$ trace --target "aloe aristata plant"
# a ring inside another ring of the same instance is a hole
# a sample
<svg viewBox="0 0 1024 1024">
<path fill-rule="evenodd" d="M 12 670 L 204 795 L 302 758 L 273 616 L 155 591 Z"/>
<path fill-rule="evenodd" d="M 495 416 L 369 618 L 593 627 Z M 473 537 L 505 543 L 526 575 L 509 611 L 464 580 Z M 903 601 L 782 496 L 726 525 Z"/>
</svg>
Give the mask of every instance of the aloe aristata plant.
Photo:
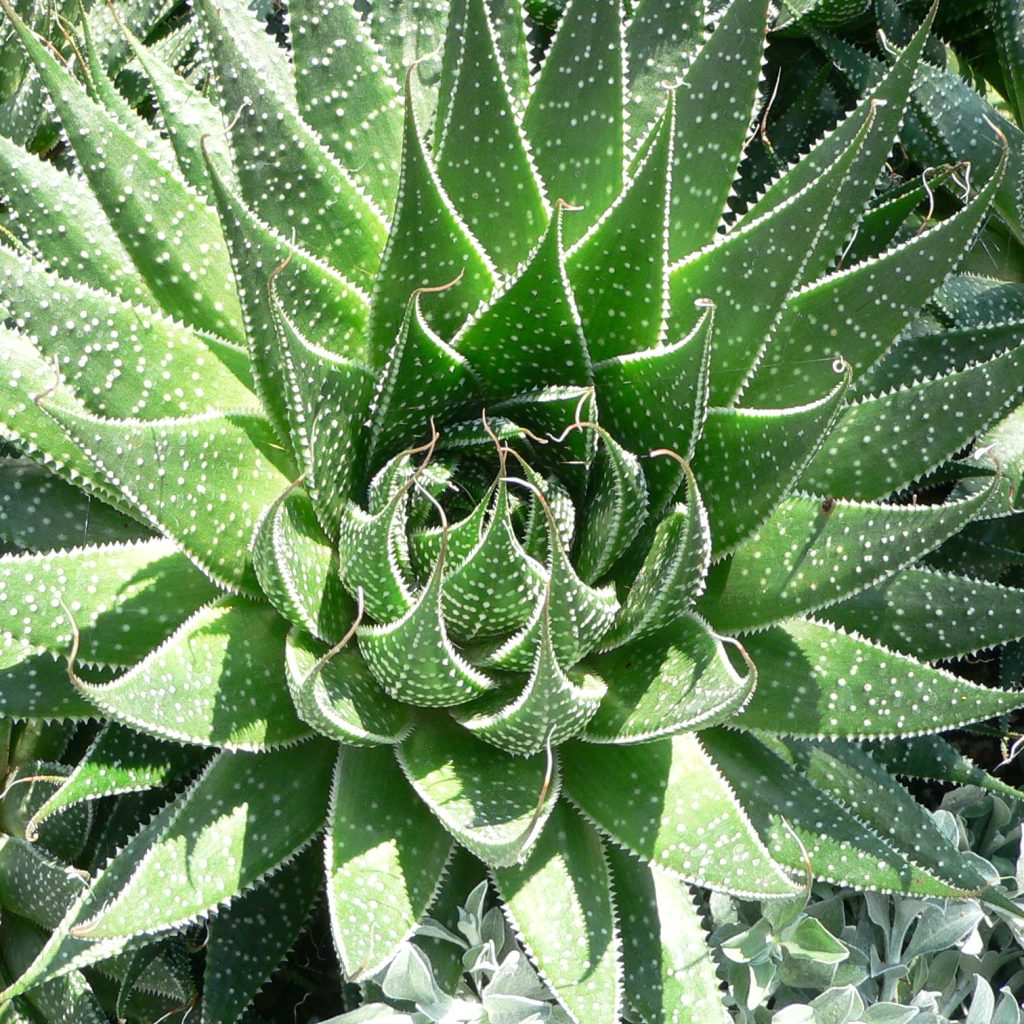
<svg viewBox="0 0 1024 1024">
<path fill-rule="evenodd" d="M 927 567 L 921 559 L 975 520 L 1008 512 L 1009 491 L 996 466 L 970 445 L 1024 387 L 1024 348 L 1009 340 L 980 361 L 873 389 L 862 384 L 971 244 L 1002 181 L 1003 164 L 965 184 L 961 208 L 898 245 L 872 195 L 900 123 L 928 31 L 926 22 L 857 107 L 741 213 L 726 209 L 755 111 L 769 8 L 766 0 L 734 0 L 707 30 L 701 4 L 642 0 L 627 22 L 617 0 L 569 4 L 539 72 L 531 77 L 522 11 L 515 0 L 375 4 L 366 18 L 344 0 L 290 3 L 290 55 L 266 35 L 241 0 L 196 0 L 195 16 L 210 93 L 197 90 L 132 37 L 159 112 L 160 132 L 134 114 L 97 67 L 78 81 L 1 0 L 56 109 L 77 167 L 65 175 L 0 140 L 0 160 L 19 245 L 0 246 L 5 370 L 0 385 L 0 431 L 23 457 L 4 467 L 3 530 L 23 552 L 0 559 L 4 656 L 0 708 L 10 718 L 101 719 L 106 725 L 67 782 L 32 813 L 27 838 L 84 800 L 166 786 L 167 804 L 88 881 L 4 999 L 148 944 L 211 914 L 203 1019 L 234 1021 L 287 946 L 253 938 L 268 905 L 303 915 L 323 877 L 336 952 L 349 979 L 379 971 L 429 910 L 456 847 L 483 863 L 544 984 L 575 1021 L 712 1021 L 725 1011 L 686 883 L 762 900 L 795 895 L 806 873 L 862 888 L 956 899 L 988 885 L 861 741 L 922 736 L 1010 711 L 1021 695 L 981 687 L 931 664 L 1024 634 L 1017 592 Z M 949 501 L 909 502 L 906 490 L 940 466 L 968 482 Z"/>
</svg>

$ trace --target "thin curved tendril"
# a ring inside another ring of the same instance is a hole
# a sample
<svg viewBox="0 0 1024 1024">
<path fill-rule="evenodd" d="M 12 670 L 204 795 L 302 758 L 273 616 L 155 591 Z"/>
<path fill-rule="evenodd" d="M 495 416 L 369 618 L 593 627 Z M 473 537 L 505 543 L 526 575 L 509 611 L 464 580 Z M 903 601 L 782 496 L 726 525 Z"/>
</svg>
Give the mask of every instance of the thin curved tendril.
<svg viewBox="0 0 1024 1024">
<path fill-rule="evenodd" d="M 364 595 L 363 588 L 359 586 L 356 593 L 357 609 L 355 619 L 344 636 L 319 659 L 303 680 L 303 688 L 309 685 L 323 669 L 329 661 L 345 648 L 355 635 L 361 625 L 364 614 Z"/>
</svg>

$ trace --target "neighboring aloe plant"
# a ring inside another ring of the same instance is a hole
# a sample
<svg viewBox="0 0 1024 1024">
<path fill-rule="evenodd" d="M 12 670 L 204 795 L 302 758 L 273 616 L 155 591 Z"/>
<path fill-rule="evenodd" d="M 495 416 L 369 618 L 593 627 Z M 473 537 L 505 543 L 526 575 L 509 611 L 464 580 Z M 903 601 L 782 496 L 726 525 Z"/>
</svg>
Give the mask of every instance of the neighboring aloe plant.
<svg viewBox="0 0 1024 1024">
<path fill-rule="evenodd" d="M 483 863 L 545 986 L 574 1021 L 721 1019 L 725 1010 L 686 882 L 750 898 L 791 898 L 805 873 L 861 888 L 1011 905 L 888 772 L 911 774 L 921 736 L 1009 712 L 1024 696 L 979 686 L 931 664 L 1024 636 L 1021 592 L 929 566 L 923 559 L 972 523 L 998 523 L 1019 496 L 974 439 L 1020 398 L 1024 351 L 1013 333 L 993 331 L 980 360 L 955 331 L 903 332 L 972 244 L 1005 178 L 1005 148 L 987 174 L 955 168 L 963 206 L 892 246 L 902 219 L 871 199 L 904 113 L 930 25 L 926 21 L 843 121 L 722 228 L 758 94 L 768 0 L 733 0 L 706 39 L 702 4 L 642 0 L 626 22 L 617 0 L 570 4 L 534 81 L 517 0 L 375 4 L 367 21 L 345 0 L 291 0 L 289 58 L 239 0 L 197 0 L 196 27 L 217 106 L 129 35 L 166 132 L 157 135 L 95 67 L 83 86 L 1 0 L 54 104 L 78 169 L 66 175 L 0 140 L 0 167 L 24 249 L 0 247 L 5 372 L 0 383 L 0 433 L 23 457 L 3 466 L 0 530 L 23 553 L 0 558 L 1 711 L 11 719 L 103 719 L 104 726 L 65 783 L 23 822 L 27 840 L 103 796 L 154 791 L 168 802 L 91 877 L 3 997 L 12 1000 L 117 956 L 137 979 L 175 931 L 210 914 L 203 1020 L 235 1021 L 293 942 L 320 888 L 314 840 L 323 833 L 328 915 L 344 975 L 359 982 L 383 968 L 431 908 L 457 845 Z M 955 499 L 915 501 L 915 483 L 960 480 Z M 914 365 L 939 349 L 950 356 L 926 377 Z M 927 198 L 924 186 L 900 197 L 902 212 Z"/>
</svg>

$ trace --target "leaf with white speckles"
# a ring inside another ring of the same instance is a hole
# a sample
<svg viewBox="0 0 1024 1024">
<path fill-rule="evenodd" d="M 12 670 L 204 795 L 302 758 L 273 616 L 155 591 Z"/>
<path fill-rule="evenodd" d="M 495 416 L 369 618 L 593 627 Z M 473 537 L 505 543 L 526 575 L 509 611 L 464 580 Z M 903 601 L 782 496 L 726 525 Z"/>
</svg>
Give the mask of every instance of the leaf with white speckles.
<svg viewBox="0 0 1024 1024">
<path fill-rule="evenodd" d="M 751 701 L 732 721 L 737 727 L 810 737 L 823 736 L 869 739 L 943 731 L 1004 714 L 1024 703 L 1024 695 L 1017 692 L 983 687 L 846 633 L 824 623 L 795 619 L 745 639 L 748 651 L 758 668 L 758 686 Z"/>
<path fill-rule="evenodd" d="M 27 245 L 55 272 L 92 286 L 107 289 L 123 298 L 138 302 L 153 302 L 153 298 L 86 181 L 56 168 L 50 163 L 26 151 L 0 134 L 0 191 L 14 218 L 13 227 Z"/>
<path fill-rule="evenodd" d="M 757 673 L 750 665 L 743 677 L 734 669 L 721 641 L 698 618 L 684 614 L 659 631 L 586 660 L 585 665 L 608 683 L 608 692 L 583 735 L 589 742 L 622 744 L 642 742 L 731 719 L 755 691 Z"/>
<path fill-rule="evenodd" d="M 715 962 L 707 945 L 706 934 L 692 897 L 685 884 L 652 865 L 643 864 L 631 855 L 610 844 L 605 848 L 611 870 L 617 918 L 622 924 L 622 951 L 625 1002 L 651 1024 L 689 1024 L 693 1022 L 727 1024 L 731 1019 L 724 1009 Z"/>
<path fill-rule="evenodd" d="M 360 750 L 342 747 L 336 765 L 326 846 L 327 880 L 332 933 L 344 973 L 354 982 L 372 973 L 390 959 L 399 944 L 410 936 L 432 901 L 452 851 L 453 839 L 407 784 L 390 750 Z"/>
<path fill-rule="evenodd" d="M 815 282 L 789 298 L 774 331 L 766 355 L 745 396 L 747 401 L 803 401 L 809 389 L 819 386 L 822 378 L 827 378 L 832 358 L 843 357 L 858 376 L 883 355 L 957 262 L 975 235 L 987 211 L 1000 178 L 998 173 L 958 212 L 873 260 L 868 260 Z"/>
<path fill-rule="evenodd" d="M 63 784 L 33 815 L 26 827 L 26 834 L 31 836 L 45 820 L 81 803 L 131 792 L 141 792 L 170 785 L 200 764 L 206 753 L 191 747 L 135 732 L 116 723 L 110 723 L 105 726 Z"/>
<path fill-rule="evenodd" d="M 76 157 L 119 238 L 132 257 L 151 291 L 167 311 L 194 325 L 239 342 L 242 338 L 241 315 L 233 291 L 222 286 L 230 277 L 227 254 L 215 216 L 194 193 L 135 142 L 118 121 L 89 99 L 82 88 L 16 16 L 14 23 L 53 100 Z M 135 181 L 144 181 L 146 185 L 136 188 Z"/>
<path fill-rule="evenodd" d="M 785 409 L 710 409 L 692 468 L 705 500 L 716 560 L 734 548 L 758 528 L 791 490 L 795 482 L 816 452 L 844 404 L 850 379 L 848 370 L 829 393 L 808 405 Z"/>
<path fill-rule="evenodd" d="M 287 350 L 274 309 L 276 302 L 285 318 L 301 335 L 316 338 L 317 348 L 336 358 L 362 360 L 366 354 L 364 333 L 368 316 L 367 296 L 338 274 L 278 234 L 242 202 L 213 164 L 208 163 L 215 199 L 234 268 L 257 389 L 265 410 L 281 439 L 289 438 L 289 425 L 295 428 L 289 401 L 297 385 L 289 377 Z M 297 364 L 302 371 L 317 370 L 310 375 L 319 383 L 326 371 L 313 359 Z M 319 386 L 312 385 L 313 398 L 319 395 Z M 280 274 L 272 276 L 283 265 L 287 265 Z"/>
<path fill-rule="evenodd" d="M 225 598 L 199 611 L 150 656 L 113 682 L 102 685 L 78 683 L 79 689 L 111 719 L 164 739 L 236 750 L 264 750 L 296 741 L 310 732 L 297 717 L 289 696 L 284 665 L 285 639 L 289 624 L 272 609 L 238 598 Z"/>
<path fill-rule="evenodd" d="M 11 835 L 2 835 L 0 839 L 0 889 L 4 909 L 48 929 L 57 927 L 69 907 L 85 888 L 88 882 L 79 872 L 55 859 L 37 845 Z"/>
<path fill-rule="evenodd" d="M 208 575 L 225 588 L 253 592 L 257 589 L 250 553 L 252 534 L 261 512 L 283 492 L 294 472 L 286 463 L 263 417 L 246 414 L 215 415 L 160 421 L 118 420 L 89 416 L 48 397 L 43 407 L 80 445 L 111 485 L 126 495 L 154 527 L 172 539 Z M 186 480 L 192 485 L 188 491 L 181 490 Z"/>
<path fill-rule="evenodd" d="M 695 318 L 694 305 L 699 299 L 711 300 L 716 306 L 716 338 L 711 370 L 711 402 L 716 405 L 730 405 L 742 391 L 747 380 L 761 360 L 771 340 L 787 294 L 798 279 L 813 244 L 834 207 L 838 191 L 851 175 L 858 174 L 864 148 L 875 119 L 870 112 L 859 131 L 833 163 L 806 187 L 774 209 L 718 238 L 712 245 L 674 265 L 669 275 L 670 303 L 669 331 L 677 334 L 691 326 Z M 767 261 L 771 273 L 763 273 Z M 684 116 L 681 106 L 676 117 Z"/>
<path fill-rule="evenodd" d="M 11 719 L 42 719 L 51 720 L 90 719 L 96 717 L 96 708 L 75 690 L 69 679 L 66 664 L 56 660 L 52 653 L 0 632 L 0 713 Z"/>
<path fill-rule="evenodd" d="M 201 38 L 211 69 L 215 92 L 227 129 L 241 194 L 280 235 L 295 235 L 299 245 L 318 256 L 352 281 L 365 286 L 372 280 L 387 233 L 381 216 L 298 114 L 290 70 L 275 43 L 242 0 L 200 0 L 195 4 Z M 296 203 L 292 191 L 299 191 L 304 201 Z"/>
<path fill-rule="evenodd" d="M 51 551 L 72 546 L 118 543 L 147 539 L 151 533 L 138 522 L 70 484 L 28 459 L 0 460 L 0 537 L 17 548 L 31 552 Z"/>
<path fill-rule="evenodd" d="M 131 666 L 168 637 L 182 622 L 216 595 L 216 590 L 167 540 L 157 539 L 130 544 L 118 544 L 0 558 L 0 628 L 15 634 L 21 640 L 59 655 L 69 654 L 76 629 L 81 637 L 78 654 L 84 661 Z"/>
<path fill-rule="evenodd" d="M 1024 388 L 1024 346 L 1019 346 L 1000 356 L 958 372 L 906 386 L 897 391 L 865 397 L 844 411 L 801 476 L 800 487 L 812 492 L 865 500 L 878 498 L 904 487 L 957 453 L 1019 399 Z"/>
<path fill-rule="evenodd" d="M 548 219 L 540 186 L 534 171 L 508 87 L 498 50 L 497 26 L 492 22 L 486 0 L 464 0 L 465 14 L 461 20 L 450 14 L 447 48 L 460 48 L 453 81 L 446 93 L 445 117 L 436 146 L 438 175 L 465 222 L 503 273 L 511 272 L 526 257 L 541 234 Z M 485 162 L 477 159 L 481 151 L 489 155 Z M 446 59 L 455 60 L 455 53 L 446 54 Z"/>
<path fill-rule="evenodd" d="M 370 328 L 370 355 L 374 366 L 382 367 L 394 344 L 411 297 L 417 289 L 452 284 L 431 302 L 426 320 L 445 341 L 451 339 L 472 309 L 491 292 L 494 280 L 493 268 L 442 187 L 412 110 L 412 82 L 407 81 L 402 167 L 395 213 L 373 292 Z"/>
<path fill-rule="evenodd" d="M 614 203 L 567 257 L 567 267 L 592 359 L 599 361 L 650 348 L 662 339 L 667 302 L 667 236 L 675 105 L 670 99 L 640 164 Z"/>
<path fill-rule="evenodd" d="M 546 983 L 566 1009 L 574 1024 L 619 1020 L 622 1008 L 623 966 L 619 958 L 621 939 L 612 896 L 611 880 L 602 842 L 597 833 L 572 810 L 560 803 L 527 861 L 520 866 L 500 867 L 492 871 L 506 915 Z"/>
<path fill-rule="evenodd" d="M 772 859 L 731 790 L 694 733 L 686 733 L 644 744 L 622 745 L 567 744 L 560 752 L 566 792 L 573 802 L 615 842 L 673 874 L 692 883 L 752 898 L 768 898 L 792 895 L 796 888 Z"/>
<path fill-rule="evenodd" d="M 539 77 L 533 88 L 524 117 L 524 126 L 549 197 L 585 207 L 565 228 L 568 243 L 578 238 L 614 200 L 622 185 L 623 155 L 624 59 L 620 0 L 569 0 Z"/>
<path fill-rule="evenodd" d="M 312 844 L 279 871 L 253 888 L 211 919 L 203 989 L 201 1024 L 234 1024 L 270 978 L 298 937 L 319 893 L 321 877 L 319 848 Z"/>
<path fill-rule="evenodd" d="M 560 206 L 530 258 L 472 318 L 453 340 L 453 346 L 466 358 L 479 376 L 486 396 L 504 397 L 533 388 L 590 384 L 591 374 L 589 355 L 565 271 L 562 248 L 564 208 Z M 567 217 L 579 216 L 573 210 Z"/>
<path fill-rule="evenodd" d="M 356 650 L 349 648 L 336 652 L 326 662 L 320 663 L 330 652 L 329 648 L 294 628 L 288 635 L 286 657 L 289 689 L 298 715 L 319 733 L 349 745 L 397 744 L 408 736 L 414 725 L 412 710 L 385 694 Z"/>
<path fill-rule="evenodd" d="M 665 83 L 673 83 L 680 79 L 703 41 L 704 31 L 704 0 L 639 0 L 626 27 L 627 75 L 628 88 L 625 129 L 630 142 L 636 149 L 655 119 L 665 100 Z"/>
<path fill-rule="evenodd" d="M 714 313 L 706 308 L 694 330 L 686 337 L 674 343 L 604 361 L 594 366 L 594 382 L 603 425 L 630 451 L 643 457 L 655 449 L 669 448 L 685 458 L 691 458 L 708 410 L 709 366 L 713 348 Z M 648 486 L 652 513 L 658 514 L 677 491 L 682 479 L 682 470 L 672 459 L 644 463 L 644 470 Z"/>
<path fill-rule="evenodd" d="M 280 614 L 290 622 L 325 640 L 336 641 L 344 634 L 355 614 L 355 604 L 343 589 L 338 573 L 337 554 L 320 526 L 308 495 L 303 490 L 293 490 L 278 498 L 270 507 L 257 528 L 253 543 L 253 566 L 263 592 Z"/>
<path fill-rule="evenodd" d="M 301 747 L 256 754 L 222 752 L 194 785 L 176 801 L 170 820 L 159 819 L 141 831 L 95 881 L 86 900 L 76 913 L 73 934 L 92 941 L 163 931 L 208 912 L 224 900 L 234 897 L 294 855 L 322 828 L 325 819 L 334 744 L 312 739 Z M 121 876 L 120 865 L 130 862 L 135 866 L 127 882 Z"/>
<path fill-rule="evenodd" d="M 6 247 L 0 247 L 0 302 L 7 302 L 14 313 L 14 327 L 36 339 L 40 353 L 56 367 L 90 410 L 101 415 L 149 418 L 202 414 L 218 408 L 232 410 L 254 404 L 254 396 L 219 360 L 200 335 L 145 307 L 130 304 L 110 294 L 46 273 L 33 261 L 23 259 Z"/>
<path fill-rule="evenodd" d="M 523 758 L 499 753 L 496 748 L 439 717 L 431 720 L 429 729 L 419 729 L 399 747 L 398 756 L 402 769 L 420 797 L 459 843 L 487 863 L 493 865 L 511 865 L 526 855 L 553 810 L 562 786 L 556 764 L 550 777 L 544 754 Z"/>
<path fill-rule="evenodd" d="M 350 0 L 294 0 L 289 7 L 297 100 L 303 116 L 342 166 L 367 190 L 385 216 L 389 216 L 397 188 L 401 154 L 402 126 L 401 90 L 364 21 Z"/>
<path fill-rule="evenodd" d="M 839 885 L 851 885 L 872 890 L 902 892 L 920 896 L 955 898 L 965 896 L 964 889 L 937 878 L 891 847 L 837 802 L 751 736 L 718 728 L 705 731 L 701 737 L 713 761 L 727 779 L 775 859 L 797 874 L 805 872 L 805 858 L 809 858 L 814 876 Z"/>
<path fill-rule="evenodd" d="M 1024 636 L 1024 590 L 918 567 L 911 567 L 827 610 L 824 615 L 828 620 L 891 648 L 927 661 L 953 658 L 975 653 Z"/>
<path fill-rule="evenodd" d="M 673 163 L 669 258 L 673 261 L 683 258 L 711 241 L 725 207 L 755 109 L 768 17 L 767 0 L 733 0 L 711 36 L 690 64 L 676 93 L 677 134 Z"/>
<path fill-rule="evenodd" d="M 697 609 L 718 629 L 729 633 L 767 626 L 791 616 L 828 606 L 890 576 L 925 555 L 969 522 L 992 495 L 991 487 L 971 497 L 935 506 L 874 505 L 794 496 L 785 500 L 755 534 L 743 541 L 728 558 L 713 567 Z"/>
</svg>

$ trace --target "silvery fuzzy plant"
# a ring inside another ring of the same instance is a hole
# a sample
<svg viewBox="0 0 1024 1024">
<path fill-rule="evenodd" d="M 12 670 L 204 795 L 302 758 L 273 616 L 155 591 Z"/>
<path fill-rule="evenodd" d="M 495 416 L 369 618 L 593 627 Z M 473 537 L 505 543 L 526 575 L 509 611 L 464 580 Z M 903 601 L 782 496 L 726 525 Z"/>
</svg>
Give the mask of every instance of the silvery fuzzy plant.
<svg viewBox="0 0 1024 1024">
<path fill-rule="evenodd" d="M 454 855 L 484 866 L 541 981 L 572 1021 L 710 1021 L 726 1012 L 687 883 L 752 899 L 791 900 L 805 874 L 862 889 L 1013 907 L 893 777 L 930 757 L 929 735 L 1011 711 L 1024 697 L 974 684 L 932 664 L 1024 635 L 1020 591 L 929 567 L 927 556 L 974 522 L 1001 521 L 1020 497 L 1000 471 L 1000 454 L 972 443 L 1022 392 L 1020 335 L 993 331 L 981 359 L 953 332 L 914 339 L 955 355 L 933 376 L 910 370 L 876 389 L 863 383 L 971 245 L 1004 178 L 1005 156 L 988 176 L 956 167 L 961 203 L 894 245 L 893 210 L 872 197 L 904 112 L 929 27 L 927 20 L 855 108 L 741 212 L 727 208 L 759 95 L 767 0 L 733 0 L 708 25 L 700 4 L 644 0 L 626 21 L 617 0 L 569 4 L 539 71 L 531 75 L 522 12 L 515 0 L 375 4 L 366 18 L 343 0 L 290 3 L 290 54 L 265 34 L 242 0 L 196 0 L 207 94 L 128 34 L 159 113 L 157 134 L 98 73 L 78 80 L 1 0 L 55 107 L 77 166 L 66 174 L 0 142 L 2 176 L 21 242 L 0 248 L 4 356 L 0 430 L 21 457 L 4 465 L 2 530 L 21 553 L 0 559 L 4 656 L 0 706 L 9 719 L 99 720 L 103 727 L 70 776 L 24 823 L 23 847 L 83 802 L 148 791 L 165 801 L 94 873 L 1 998 L 9 1001 L 118 957 L 138 974 L 179 930 L 208 919 L 202 1021 L 235 1021 L 294 939 L 321 887 L 344 976 L 360 983 L 383 969 L 431 910 Z M 915 483 L 959 480 L 947 501 Z"/>
</svg>

